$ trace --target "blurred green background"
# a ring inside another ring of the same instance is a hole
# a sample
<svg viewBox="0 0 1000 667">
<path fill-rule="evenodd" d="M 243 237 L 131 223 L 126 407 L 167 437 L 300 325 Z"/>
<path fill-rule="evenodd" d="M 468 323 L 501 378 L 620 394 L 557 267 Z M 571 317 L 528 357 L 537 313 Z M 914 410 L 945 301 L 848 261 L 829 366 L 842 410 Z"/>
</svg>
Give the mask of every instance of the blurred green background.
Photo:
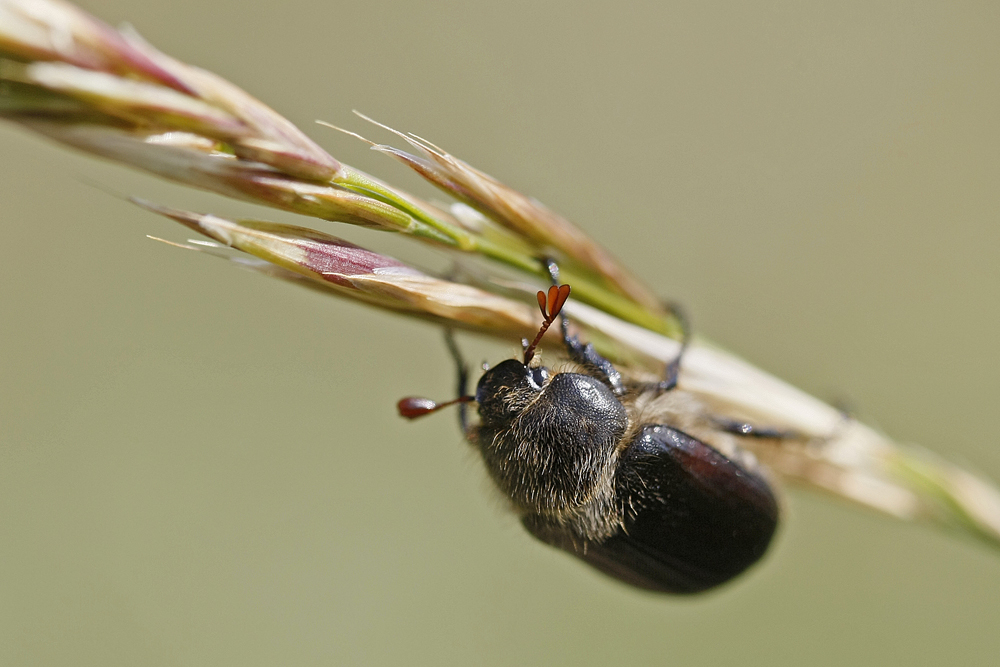
<svg viewBox="0 0 1000 667">
<path fill-rule="evenodd" d="M 625 588 L 534 542 L 504 512 L 450 415 L 407 424 L 394 415 L 394 402 L 407 393 L 449 397 L 453 374 L 437 330 L 238 270 L 222 262 L 150 242 L 145 233 L 182 241 L 190 234 L 113 196 L 116 192 L 197 210 L 291 221 L 295 217 L 180 188 L 52 146 L 9 125 L 0 129 L 0 665 L 522 664 L 983 665 L 1000 655 L 1000 558 L 977 544 L 793 490 L 783 530 L 766 562 L 729 588 L 695 600 L 654 597 Z M 565 214 L 611 248 L 662 294 L 685 303 L 697 331 L 822 398 L 848 401 L 862 418 L 902 441 L 917 442 L 999 479 L 1000 283 L 1000 7 L 994 3 L 391 3 L 90 0 L 83 5 L 111 23 L 129 21 L 158 48 L 229 78 L 291 118 L 340 159 L 424 194 L 432 192 L 399 166 L 350 138 L 311 124 L 317 117 L 386 139 L 350 114 L 352 108 L 427 138 Z M 408 246 L 387 235 L 329 225 L 334 233 L 406 257 Z M 464 340 L 473 358 L 497 360 L 516 347 Z"/>
</svg>

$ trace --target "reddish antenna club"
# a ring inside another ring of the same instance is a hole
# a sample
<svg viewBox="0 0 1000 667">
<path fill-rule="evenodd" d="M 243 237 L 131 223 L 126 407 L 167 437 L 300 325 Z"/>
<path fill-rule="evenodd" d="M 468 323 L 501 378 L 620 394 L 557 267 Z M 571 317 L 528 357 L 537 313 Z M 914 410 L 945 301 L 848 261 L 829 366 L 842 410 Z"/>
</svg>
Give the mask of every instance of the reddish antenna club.
<svg viewBox="0 0 1000 667">
<path fill-rule="evenodd" d="M 543 317 L 543 323 L 534 340 L 526 347 L 524 355 L 524 363 L 526 367 L 533 357 L 536 347 L 549 327 L 559 315 L 570 294 L 570 285 L 551 286 L 547 292 L 537 291 L 537 301 Z M 397 404 L 398 413 L 403 417 L 412 420 L 440 410 L 446 407 L 461 403 L 475 402 L 475 396 L 461 396 L 450 401 L 439 403 L 424 397 L 410 396 L 399 400 Z"/>
<path fill-rule="evenodd" d="M 445 403 L 438 403 L 430 399 L 422 397 L 406 397 L 397 402 L 397 410 L 401 416 L 410 419 L 415 419 L 437 411 L 445 407 L 455 404 L 473 402 L 475 399 L 471 396 L 461 396 Z"/>
<path fill-rule="evenodd" d="M 559 315 L 570 294 L 571 290 L 570 285 L 565 284 L 558 286 L 551 286 L 547 292 L 538 291 L 536 296 L 539 308 L 543 316 L 543 323 L 535 338 L 525 350 L 524 355 L 524 365 L 529 364 L 534 355 L 536 347 L 549 327 Z"/>
</svg>

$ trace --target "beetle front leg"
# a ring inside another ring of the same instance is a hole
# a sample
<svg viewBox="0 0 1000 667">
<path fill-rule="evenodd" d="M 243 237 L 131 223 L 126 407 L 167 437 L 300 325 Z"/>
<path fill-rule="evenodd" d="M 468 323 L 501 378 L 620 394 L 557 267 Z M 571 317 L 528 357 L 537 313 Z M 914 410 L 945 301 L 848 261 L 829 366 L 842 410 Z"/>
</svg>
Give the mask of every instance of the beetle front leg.
<svg viewBox="0 0 1000 667">
<path fill-rule="evenodd" d="M 468 374 L 469 374 L 468 367 L 463 357 L 455 339 L 453 330 L 447 327 L 444 331 L 445 343 L 450 354 L 456 365 L 457 375 L 457 396 L 467 396 Z M 466 403 L 459 403 L 458 408 L 458 418 L 463 434 L 467 437 L 469 433 L 469 427 L 467 405 Z"/>
<path fill-rule="evenodd" d="M 666 367 L 664 376 L 664 380 L 653 385 L 654 389 L 659 392 L 664 392 L 672 390 L 677 386 L 681 361 L 687 349 L 690 339 L 690 329 L 688 321 L 681 307 L 675 303 L 666 304 L 668 310 L 680 324 L 682 335 L 680 349 L 674 359 L 669 362 Z"/>
<path fill-rule="evenodd" d="M 571 336 L 569 332 L 569 323 L 566 315 L 561 313 L 561 329 L 564 345 L 571 360 L 586 367 L 599 379 L 610 388 L 617 397 L 623 395 L 626 391 L 620 372 L 614 366 L 611 361 L 600 355 L 590 343 L 582 344 L 576 336 Z M 546 257 L 543 261 L 548 272 L 553 285 L 559 285 L 559 266 L 553 259 Z"/>
</svg>

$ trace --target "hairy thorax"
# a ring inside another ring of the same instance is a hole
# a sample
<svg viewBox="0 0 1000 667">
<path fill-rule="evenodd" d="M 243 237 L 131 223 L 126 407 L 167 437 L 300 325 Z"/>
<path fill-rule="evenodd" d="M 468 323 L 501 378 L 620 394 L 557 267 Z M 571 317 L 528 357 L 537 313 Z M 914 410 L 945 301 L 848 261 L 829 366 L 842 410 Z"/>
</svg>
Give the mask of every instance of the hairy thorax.
<svg viewBox="0 0 1000 667">
<path fill-rule="evenodd" d="M 569 527 L 582 539 L 599 539 L 613 533 L 621 524 L 621 510 L 615 496 L 614 474 L 619 454 L 619 446 L 628 429 L 629 420 L 626 409 L 604 384 L 590 376 L 576 373 L 557 373 L 545 378 L 541 386 L 518 383 L 515 377 L 481 391 L 480 413 L 482 421 L 469 435 L 481 452 L 490 474 L 498 486 L 511 500 L 522 519 Z M 504 378 L 502 370 L 496 377 Z"/>
</svg>

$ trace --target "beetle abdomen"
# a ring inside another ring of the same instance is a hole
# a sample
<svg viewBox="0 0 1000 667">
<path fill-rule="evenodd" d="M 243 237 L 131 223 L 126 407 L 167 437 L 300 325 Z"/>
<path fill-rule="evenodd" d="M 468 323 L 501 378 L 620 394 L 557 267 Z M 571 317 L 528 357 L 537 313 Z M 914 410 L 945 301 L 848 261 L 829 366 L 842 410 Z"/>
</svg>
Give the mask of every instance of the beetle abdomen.
<svg viewBox="0 0 1000 667">
<path fill-rule="evenodd" d="M 668 593 L 696 593 L 724 583 L 744 571 L 763 556 L 777 527 L 778 504 L 764 477 L 744 468 L 708 445 L 679 430 L 663 425 L 647 425 L 638 432 L 621 456 L 616 475 L 616 491 L 624 509 L 623 528 L 605 540 L 583 542 L 528 519 L 524 522 L 527 529 L 540 539 L 576 555 L 594 567 L 633 586 Z"/>
</svg>

